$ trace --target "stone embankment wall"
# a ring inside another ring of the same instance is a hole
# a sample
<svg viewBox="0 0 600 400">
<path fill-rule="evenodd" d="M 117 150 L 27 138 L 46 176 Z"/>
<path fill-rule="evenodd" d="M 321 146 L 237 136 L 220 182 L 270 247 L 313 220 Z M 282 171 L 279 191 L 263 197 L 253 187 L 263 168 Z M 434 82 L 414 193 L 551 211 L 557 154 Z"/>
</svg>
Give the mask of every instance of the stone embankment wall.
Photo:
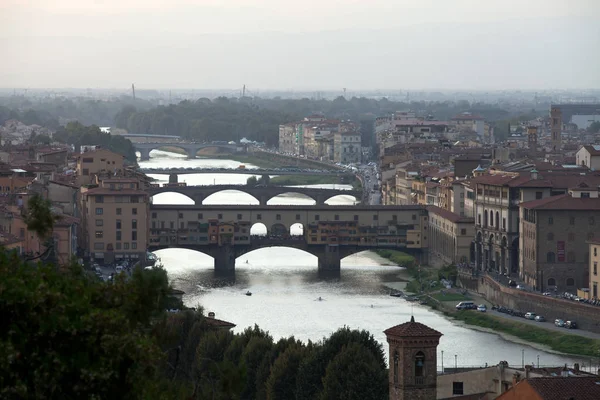
<svg viewBox="0 0 600 400">
<path fill-rule="evenodd" d="M 572 320 L 577 322 L 580 328 L 598 333 L 600 333 L 600 307 L 576 302 L 571 300 L 559 299 L 547 296 L 541 294 L 533 293 L 502 285 L 488 276 L 475 277 L 459 274 L 457 284 L 462 287 L 470 291 L 478 293 L 484 297 L 493 304 L 525 312 L 534 312 L 539 315 L 543 315 L 548 321 L 552 322 L 558 318 L 565 320 Z"/>
</svg>

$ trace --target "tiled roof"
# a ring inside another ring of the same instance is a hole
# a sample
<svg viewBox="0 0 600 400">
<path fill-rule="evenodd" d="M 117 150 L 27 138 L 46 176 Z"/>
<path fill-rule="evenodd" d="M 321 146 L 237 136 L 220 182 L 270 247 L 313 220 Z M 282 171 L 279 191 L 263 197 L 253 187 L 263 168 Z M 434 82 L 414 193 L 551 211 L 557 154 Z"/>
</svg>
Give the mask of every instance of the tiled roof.
<svg viewBox="0 0 600 400">
<path fill-rule="evenodd" d="M 441 337 L 442 333 L 423 324 L 414 321 L 414 317 L 411 317 L 411 321 L 389 328 L 383 332 L 387 335 L 385 336 L 406 337 Z"/>
<path fill-rule="evenodd" d="M 134 189 L 126 189 L 124 188 L 119 190 L 107 188 L 99 187 L 98 188 L 90 189 L 83 193 L 85 195 L 148 195 L 148 193 L 142 190 Z"/>
<path fill-rule="evenodd" d="M 473 222 L 474 220 L 473 218 L 463 217 L 450 211 L 437 206 L 428 206 L 427 208 L 429 212 L 437 215 L 443 218 L 456 223 L 461 222 Z"/>
<path fill-rule="evenodd" d="M 593 156 L 600 156 L 600 146 L 596 145 L 584 145 L 583 148 L 584 148 Z"/>
<path fill-rule="evenodd" d="M 236 325 L 232 323 L 211 317 L 209 317 L 204 319 L 209 326 L 217 328 L 234 328 Z"/>
<path fill-rule="evenodd" d="M 586 210 L 595 211 L 600 210 L 600 198 L 575 198 L 568 194 L 563 194 L 561 195 L 553 196 L 537 200 L 521 203 L 520 207 L 529 209 L 546 210 Z"/>
<path fill-rule="evenodd" d="M 567 399 L 584 400 L 596 400 L 600 399 L 600 377 L 544 377 L 542 378 L 531 378 L 524 381 L 535 390 L 542 399 L 547 400 L 563 400 Z"/>
</svg>

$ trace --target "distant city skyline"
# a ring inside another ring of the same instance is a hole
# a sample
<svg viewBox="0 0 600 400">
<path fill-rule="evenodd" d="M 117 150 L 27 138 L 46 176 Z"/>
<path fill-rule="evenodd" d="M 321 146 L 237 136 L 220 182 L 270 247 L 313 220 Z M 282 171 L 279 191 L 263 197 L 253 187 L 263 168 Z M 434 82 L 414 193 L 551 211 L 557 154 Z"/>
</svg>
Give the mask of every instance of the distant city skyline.
<svg viewBox="0 0 600 400">
<path fill-rule="evenodd" d="M 525 2 L 514 0 L 480 2 L 471 0 L 440 1 L 434 0 L 326 0 L 295 3 L 266 0 L 221 2 L 214 0 L 106 0 L 101 3 L 91 0 L 30 1 L 26 4 L 16 0 L 5 0 L 0 5 L 0 46 L 4 51 L 3 67 L 0 71 L 0 87 L 63 88 L 124 88 L 132 85 L 160 90 L 197 88 L 210 89 L 234 88 L 245 84 L 259 90 L 339 90 L 344 87 L 356 91 L 392 88 L 414 90 L 587 89 L 600 88 L 600 55 L 594 50 L 600 48 L 600 3 L 592 0 L 533 0 Z"/>
</svg>

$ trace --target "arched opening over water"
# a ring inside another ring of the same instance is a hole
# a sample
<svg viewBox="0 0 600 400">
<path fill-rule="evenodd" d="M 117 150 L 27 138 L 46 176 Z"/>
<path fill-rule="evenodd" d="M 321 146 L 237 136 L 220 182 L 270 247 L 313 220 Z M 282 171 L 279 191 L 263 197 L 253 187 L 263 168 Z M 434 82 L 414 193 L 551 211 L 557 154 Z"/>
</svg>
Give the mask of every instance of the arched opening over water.
<svg viewBox="0 0 600 400">
<path fill-rule="evenodd" d="M 268 230 L 265 224 L 259 222 L 252 225 L 250 229 L 250 235 L 253 236 L 265 236 L 268 234 Z"/>
<path fill-rule="evenodd" d="M 175 273 L 193 268 L 212 269 L 214 268 L 214 258 L 207 254 L 196 250 L 181 248 L 167 248 L 154 251 L 153 252 L 158 258 L 157 264 L 159 264 L 167 268 L 167 273 Z"/>
<path fill-rule="evenodd" d="M 175 192 L 164 192 L 153 195 L 151 199 L 152 204 L 161 205 L 193 205 L 195 204 L 194 200 L 190 197 L 184 194 Z"/>
<path fill-rule="evenodd" d="M 259 200 L 253 196 L 240 190 L 224 190 L 212 194 L 208 196 L 203 200 L 202 204 L 207 205 L 256 205 L 260 204 Z"/>
<path fill-rule="evenodd" d="M 361 202 L 357 198 L 351 195 L 341 194 L 330 197 L 331 198 L 326 199 L 325 204 L 330 205 L 345 205 L 358 204 Z"/>
<path fill-rule="evenodd" d="M 283 193 L 273 197 L 267 201 L 267 205 L 316 205 L 316 200 L 307 195 L 300 193 L 291 191 L 289 192 Z"/>
<path fill-rule="evenodd" d="M 288 232 L 288 230 L 286 226 L 280 223 L 276 223 L 271 226 L 271 227 L 269 231 L 271 237 L 281 237 L 285 236 Z"/>
<path fill-rule="evenodd" d="M 304 225 L 301 223 L 295 223 L 290 226 L 289 233 L 292 236 L 303 236 L 304 234 Z"/>
</svg>

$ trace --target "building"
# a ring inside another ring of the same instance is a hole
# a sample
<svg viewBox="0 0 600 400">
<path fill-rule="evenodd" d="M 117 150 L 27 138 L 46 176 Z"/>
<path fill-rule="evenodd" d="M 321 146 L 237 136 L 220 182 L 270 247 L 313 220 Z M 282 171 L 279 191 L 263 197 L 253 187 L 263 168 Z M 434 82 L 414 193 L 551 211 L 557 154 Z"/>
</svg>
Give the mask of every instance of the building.
<svg viewBox="0 0 600 400">
<path fill-rule="evenodd" d="M 279 151 L 283 153 L 292 154 L 296 154 L 296 145 L 297 141 L 296 132 L 296 124 L 292 123 L 287 124 L 279 125 Z"/>
<path fill-rule="evenodd" d="M 60 168 L 67 166 L 68 149 L 63 147 L 49 147 L 43 148 L 36 149 L 36 160 L 39 162 L 52 164 Z"/>
<path fill-rule="evenodd" d="M 595 400 L 600 399 L 600 379 L 597 377 L 583 377 L 557 376 L 555 377 L 545 377 L 525 379 L 516 383 L 513 387 L 498 397 L 497 400 L 561 400 L 565 399 L 570 400 Z"/>
<path fill-rule="evenodd" d="M 412 316 L 410 321 L 390 328 L 384 331 L 389 345 L 389 400 L 427 400 L 436 399 L 437 387 L 437 348 L 441 335 L 443 334 L 423 324 L 416 322 Z"/>
<path fill-rule="evenodd" d="M 341 130 L 334 133 L 334 161 L 345 164 L 357 163 L 361 163 L 361 155 L 362 149 L 360 132 L 356 131 L 345 131 Z"/>
<path fill-rule="evenodd" d="M 148 219 L 149 197 L 147 192 L 139 189 L 139 183 L 136 179 L 120 178 L 103 180 L 98 187 L 89 189 L 82 187 L 82 202 L 81 211 L 83 219 L 83 223 L 81 243 L 83 248 L 88 249 L 90 257 L 96 260 L 102 260 L 106 263 L 111 263 L 120 259 L 130 259 L 134 261 L 145 259 L 146 250 L 148 246 Z"/>
<path fill-rule="evenodd" d="M 576 164 L 596 171 L 600 170 L 600 145 L 584 145 L 577 151 L 576 156 Z"/>
<path fill-rule="evenodd" d="M 589 288 L 590 273 L 588 269 L 590 261 L 588 241 L 593 240 L 598 233 L 598 224 L 600 224 L 600 201 L 598 188 L 589 188 L 585 183 L 576 188 L 570 189 L 569 193 L 526 202 L 520 204 L 520 243 L 521 253 L 519 275 L 527 284 L 541 291 L 553 289 L 575 293 L 577 288 Z"/>
<path fill-rule="evenodd" d="M 457 130 L 462 131 L 472 131 L 476 132 L 479 138 L 483 138 L 485 134 L 485 125 L 484 118 L 480 116 L 468 112 L 464 112 L 452 118 L 451 123 Z"/>
<path fill-rule="evenodd" d="M 560 151 L 561 147 L 562 135 L 562 128 L 563 124 L 562 119 L 562 109 L 557 106 L 551 106 L 550 114 L 551 120 L 551 141 L 552 151 L 556 152 Z"/>
<path fill-rule="evenodd" d="M 598 288 L 600 285 L 600 278 L 598 274 L 598 268 L 600 264 L 600 238 L 595 238 L 588 242 L 589 246 L 589 279 L 589 287 L 588 298 L 597 299 L 599 298 L 598 294 Z"/>
<path fill-rule="evenodd" d="M 76 168 L 77 184 L 79 185 L 94 184 L 94 175 L 104 172 L 114 172 L 123 169 L 124 165 L 124 157 L 121 155 L 106 149 L 99 148 L 82 153 L 77 156 Z"/>
<path fill-rule="evenodd" d="M 469 262 L 474 255 L 471 250 L 475 230 L 473 218 L 462 217 L 449 211 L 436 206 L 428 206 L 429 218 L 429 241 L 430 263 L 432 260 L 438 260 L 444 265 L 464 263 Z"/>
</svg>

